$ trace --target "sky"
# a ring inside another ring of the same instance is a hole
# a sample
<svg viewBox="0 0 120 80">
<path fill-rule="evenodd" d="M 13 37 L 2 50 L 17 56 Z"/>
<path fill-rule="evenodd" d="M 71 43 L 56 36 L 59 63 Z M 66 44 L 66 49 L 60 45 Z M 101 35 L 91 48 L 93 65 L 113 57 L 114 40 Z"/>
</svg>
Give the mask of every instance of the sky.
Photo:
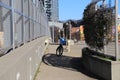
<svg viewBox="0 0 120 80">
<path fill-rule="evenodd" d="M 79 20 L 77 19 L 82 19 L 84 10 L 86 7 L 91 1 L 92 0 L 58 0 L 59 2 L 59 19 L 60 21 L 64 21 L 70 19 Z M 113 7 L 114 1 L 115 0 L 111 0 L 112 4 Z M 119 10 L 120 8 L 120 4 L 119 5 Z M 120 3 L 120 0 L 118 0 L 119 2 Z M 120 14 L 120 9 L 119 12 Z"/>
</svg>

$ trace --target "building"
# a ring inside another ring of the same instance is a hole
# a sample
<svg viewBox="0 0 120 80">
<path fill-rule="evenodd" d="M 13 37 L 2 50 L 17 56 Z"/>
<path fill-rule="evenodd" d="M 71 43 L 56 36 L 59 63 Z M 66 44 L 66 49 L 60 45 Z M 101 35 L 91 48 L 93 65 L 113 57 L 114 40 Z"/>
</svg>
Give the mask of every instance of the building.
<svg viewBox="0 0 120 80">
<path fill-rule="evenodd" d="M 59 15 L 58 2 L 58 0 L 44 0 L 44 8 L 45 10 L 49 21 L 56 21 L 57 22 L 59 18 L 58 14 Z"/>
<path fill-rule="evenodd" d="M 78 27 L 72 27 L 71 30 L 71 39 L 75 41 L 81 41 L 79 40 L 83 41 L 84 39 L 84 27 L 85 26 L 81 25 Z"/>
<path fill-rule="evenodd" d="M 71 39 L 75 41 L 79 41 L 80 39 L 80 27 L 72 27 L 71 30 Z"/>
</svg>

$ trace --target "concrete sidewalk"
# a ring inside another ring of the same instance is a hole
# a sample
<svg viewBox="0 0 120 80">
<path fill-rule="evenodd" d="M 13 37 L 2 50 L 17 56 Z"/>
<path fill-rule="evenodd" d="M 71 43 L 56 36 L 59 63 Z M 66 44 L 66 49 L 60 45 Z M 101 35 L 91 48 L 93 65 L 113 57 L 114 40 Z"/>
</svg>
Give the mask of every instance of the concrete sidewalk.
<svg viewBox="0 0 120 80">
<path fill-rule="evenodd" d="M 65 52 L 64 51 L 63 56 L 59 57 L 55 55 L 55 51 L 58 45 L 49 45 L 48 50 L 47 49 L 46 53 L 43 58 L 43 62 L 41 64 L 37 75 L 35 79 L 36 80 L 98 80 L 97 78 L 87 71 L 85 70 L 81 63 L 81 49 L 86 45 L 82 44 L 77 44 L 73 45 L 70 47 L 71 51 L 69 52 Z"/>
</svg>

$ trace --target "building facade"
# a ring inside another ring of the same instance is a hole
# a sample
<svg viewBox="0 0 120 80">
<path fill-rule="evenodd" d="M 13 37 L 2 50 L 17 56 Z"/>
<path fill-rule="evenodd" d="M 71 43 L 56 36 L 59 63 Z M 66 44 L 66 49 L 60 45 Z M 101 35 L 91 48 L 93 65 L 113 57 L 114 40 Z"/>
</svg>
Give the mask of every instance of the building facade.
<svg viewBox="0 0 120 80">
<path fill-rule="evenodd" d="M 44 0 L 44 8 L 45 10 L 49 21 L 58 21 L 59 17 L 58 15 L 59 15 L 58 1 L 59 0 Z"/>
</svg>

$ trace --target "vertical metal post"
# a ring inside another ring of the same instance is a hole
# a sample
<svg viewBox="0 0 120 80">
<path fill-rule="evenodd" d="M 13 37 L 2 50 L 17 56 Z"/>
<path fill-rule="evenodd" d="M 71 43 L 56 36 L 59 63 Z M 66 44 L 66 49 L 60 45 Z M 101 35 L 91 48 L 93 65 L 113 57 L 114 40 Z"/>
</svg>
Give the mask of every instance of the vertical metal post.
<svg viewBox="0 0 120 80">
<path fill-rule="evenodd" d="M 116 61 L 120 60 L 119 59 L 118 55 L 119 57 L 118 46 L 118 0 L 115 0 L 115 29 L 116 33 L 115 35 L 116 37 L 115 38 L 116 42 L 115 40 L 116 45 L 115 43 L 115 48 L 116 50 L 115 51 Z"/>
<path fill-rule="evenodd" d="M 23 15 L 23 40 L 25 45 L 26 41 L 26 33 L 25 30 L 26 32 L 25 25 L 25 17 Z M 24 1 L 22 1 L 23 12 L 24 14 Z"/>
<path fill-rule="evenodd" d="M 11 0 L 11 4 L 12 10 L 11 9 L 12 13 L 11 17 L 12 15 L 12 21 L 11 19 L 12 25 L 12 41 L 13 51 L 15 48 L 15 32 L 14 19 L 14 4 L 13 0 Z"/>
</svg>

